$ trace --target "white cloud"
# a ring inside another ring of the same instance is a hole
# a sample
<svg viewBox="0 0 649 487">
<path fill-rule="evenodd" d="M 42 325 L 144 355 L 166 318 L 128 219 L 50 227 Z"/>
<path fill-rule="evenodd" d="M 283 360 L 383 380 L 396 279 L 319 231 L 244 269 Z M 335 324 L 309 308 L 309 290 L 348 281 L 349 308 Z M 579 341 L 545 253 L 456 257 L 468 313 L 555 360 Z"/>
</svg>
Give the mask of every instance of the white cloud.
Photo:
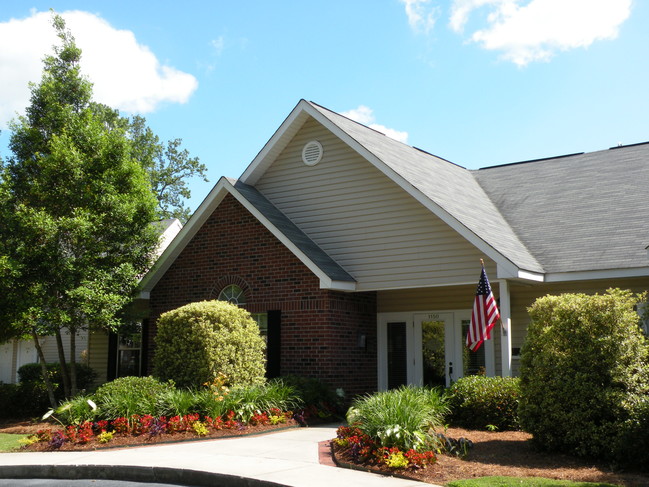
<svg viewBox="0 0 649 487">
<path fill-rule="evenodd" d="M 450 20 L 450 27 L 457 32 L 463 32 L 472 11 L 488 5 L 490 9 L 487 19 L 488 27 L 472 32 L 470 40 L 479 44 L 485 49 L 502 51 L 504 58 L 522 66 L 534 61 L 549 60 L 556 52 L 583 47 L 587 47 L 597 40 L 611 40 L 617 37 L 620 25 L 630 16 L 631 0 L 532 0 L 523 5 L 521 0 L 454 0 Z"/>
<path fill-rule="evenodd" d="M 389 137 L 401 142 L 407 143 L 408 137 L 408 132 L 399 131 L 385 127 L 384 125 L 376 124 L 372 109 L 363 105 L 361 105 L 356 108 L 342 113 L 341 114 L 355 121 L 368 126 L 373 129 L 384 134 Z"/>
<path fill-rule="evenodd" d="M 116 29 L 98 16 L 83 11 L 69 11 L 61 14 L 82 52 L 81 70 L 94 84 L 94 100 L 127 112 L 147 113 L 153 111 L 163 102 L 186 103 L 199 84 L 194 76 L 161 63 L 146 45 L 139 44 L 131 31 Z M 47 12 L 33 12 L 30 17 L 18 20 L 14 19 L 0 23 L 0 83 L 0 126 L 4 126 L 17 112 L 22 113 L 29 100 L 28 81 L 38 82 L 41 76 L 43 56 L 52 53 L 52 45 L 59 43 L 51 23 L 51 14 Z"/>
<path fill-rule="evenodd" d="M 213 48 L 216 55 L 219 56 L 221 55 L 225 47 L 225 40 L 223 34 L 216 39 L 212 40 L 210 44 Z"/>
<path fill-rule="evenodd" d="M 431 0 L 400 0 L 405 6 L 405 11 L 410 27 L 416 32 L 420 32 L 429 33 L 435 25 L 436 17 L 438 13 L 438 8 L 429 6 Z"/>
</svg>

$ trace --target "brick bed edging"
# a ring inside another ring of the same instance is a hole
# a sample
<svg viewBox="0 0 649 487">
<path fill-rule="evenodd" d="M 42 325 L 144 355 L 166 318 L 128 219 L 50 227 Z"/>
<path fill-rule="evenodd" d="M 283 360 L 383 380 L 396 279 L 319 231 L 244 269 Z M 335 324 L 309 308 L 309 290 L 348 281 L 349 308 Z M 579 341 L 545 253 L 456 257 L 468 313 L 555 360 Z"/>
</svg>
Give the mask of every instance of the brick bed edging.
<svg viewBox="0 0 649 487">
<path fill-rule="evenodd" d="M 285 485 L 269 481 L 219 473 L 162 467 L 153 467 L 110 465 L 11 465 L 7 466 L 0 466 L 0 479 L 23 479 L 92 480 L 110 480 L 155 483 L 163 483 L 197 487 L 285 487 Z"/>
</svg>

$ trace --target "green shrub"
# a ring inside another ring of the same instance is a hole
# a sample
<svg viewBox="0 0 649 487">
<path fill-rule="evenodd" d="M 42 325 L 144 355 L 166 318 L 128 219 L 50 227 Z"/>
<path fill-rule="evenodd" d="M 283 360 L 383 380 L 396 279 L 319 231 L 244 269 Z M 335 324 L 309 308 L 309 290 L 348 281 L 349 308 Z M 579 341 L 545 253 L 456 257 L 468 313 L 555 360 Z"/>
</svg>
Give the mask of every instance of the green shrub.
<svg viewBox="0 0 649 487">
<path fill-rule="evenodd" d="M 623 467 L 639 468 L 645 471 L 649 471 L 649 395 L 642 397 L 631 398 L 629 407 L 630 413 L 628 418 L 621 424 L 614 447 L 615 457 L 614 459 L 617 464 Z"/>
<path fill-rule="evenodd" d="M 44 383 L 36 382 L 25 382 L 27 383 L 7 384 L 0 384 L 0 417 L 7 418 L 24 418 L 40 416 L 50 407 L 49 397 Z"/>
<path fill-rule="evenodd" d="M 402 450 L 425 448 L 436 442 L 436 438 L 433 434 L 433 429 L 442 425 L 444 417 L 448 412 L 441 392 L 436 389 L 408 386 L 403 386 L 399 388 L 380 392 L 355 399 L 347 415 L 347 420 L 350 426 L 356 426 L 362 431 L 385 447 L 397 447 Z"/>
<path fill-rule="evenodd" d="M 257 325 L 248 312 L 229 303 L 221 301 L 205 301 L 190 304 L 163 314 L 157 321 L 156 350 L 154 360 L 155 376 L 163 380 L 171 379 L 180 387 L 197 387 L 214 379 L 219 372 L 226 375 L 230 385 L 245 385 L 260 384 L 264 382 L 265 367 L 264 350 L 265 344 Z"/>
<path fill-rule="evenodd" d="M 532 319 L 522 351 L 521 362 L 521 396 L 519 416 L 522 427 L 533 435 L 535 442 L 544 449 L 571 453 L 581 456 L 612 460 L 620 456 L 615 450 L 623 443 L 621 436 L 634 436 L 634 429 L 627 423 L 634 420 L 634 398 L 646 398 L 649 391 L 648 343 L 641 333 L 634 306 L 641 298 L 628 291 L 608 290 L 604 295 L 569 294 L 539 298 L 528 310 Z"/>
<path fill-rule="evenodd" d="M 120 417 L 128 418 L 134 414 L 145 415 L 143 414 L 157 415 L 159 398 L 175 388 L 172 382 L 163 383 L 151 377 L 121 377 L 99 387 L 94 395 L 94 399 L 97 406 L 97 416 L 103 419 L 110 420 Z"/>
<path fill-rule="evenodd" d="M 97 377 L 96 372 L 88 365 L 81 363 L 75 363 L 76 367 L 77 381 L 77 386 L 78 390 L 87 390 L 92 386 Z M 18 370 L 19 381 L 23 383 L 40 382 L 44 384 L 41 365 L 40 363 L 31 363 L 21 366 Z M 51 381 L 58 385 L 55 389 L 55 395 L 59 400 L 63 398 L 64 394 L 60 365 L 58 362 L 46 363 L 46 365 Z"/>
<path fill-rule="evenodd" d="M 518 406 L 520 395 L 519 378 L 505 377 L 465 376 L 454 383 L 446 392 L 450 413 L 449 420 L 451 425 L 472 429 L 482 429 L 495 428 L 499 430 L 513 430 L 518 429 Z"/>
<path fill-rule="evenodd" d="M 344 392 L 340 390 L 340 394 L 333 390 L 329 385 L 317 378 L 288 375 L 280 378 L 282 383 L 293 388 L 297 395 L 301 403 L 301 407 L 310 410 L 317 410 L 320 415 L 331 416 L 336 415 L 343 416 L 346 409 L 349 404 L 345 404 Z"/>
</svg>

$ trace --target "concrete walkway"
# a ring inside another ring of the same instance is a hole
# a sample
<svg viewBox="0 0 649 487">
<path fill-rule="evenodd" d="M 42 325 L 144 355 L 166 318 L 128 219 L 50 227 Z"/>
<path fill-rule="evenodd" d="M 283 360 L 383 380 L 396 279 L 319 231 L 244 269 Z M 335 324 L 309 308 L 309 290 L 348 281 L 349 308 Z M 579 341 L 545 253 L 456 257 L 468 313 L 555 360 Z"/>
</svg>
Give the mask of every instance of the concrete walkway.
<svg viewBox="0 0 649 487">
<path fill-rule="evenodd" d="M 336 427 L 328 426 L 292 429 L 266 435 L 127 448 L 92 451 L 64 452 L 25 452 L 0 454 L 0 485 L 10 485 L 6 479 L 17 478 L 79 478 L 129 480 L 195 486 L 276 486 L 315 487 L 370 486 L 405 487 L 422 486 L 420 482 L 384 476 L 321 464 L 319 460 L 318 443 L 335 437 Z"/>
</svg>

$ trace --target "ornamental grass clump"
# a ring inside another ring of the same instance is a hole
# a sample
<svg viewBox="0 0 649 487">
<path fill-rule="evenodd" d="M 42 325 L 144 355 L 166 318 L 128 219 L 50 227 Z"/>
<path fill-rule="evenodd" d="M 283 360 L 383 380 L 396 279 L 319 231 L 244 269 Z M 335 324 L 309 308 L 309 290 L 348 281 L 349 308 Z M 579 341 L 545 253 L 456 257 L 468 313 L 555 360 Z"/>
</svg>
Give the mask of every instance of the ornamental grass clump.
<svg viewBox="0 0 649 487">
<path fill-rule="evenodd" d="M 94 399 L 97 406 L 97 416 L 103 419 L 110 420 L 121 417 L 129 418 L 134 415 L 157 415 L 160 397 L 174 390 L 174 386 L 172 382 L 163 383 L 151 377 L 123 377 L 107 383 L 99 387 L 94 395 Z"/>
<path fill-rule="evenodd" d="M 228 376 L 229 386 L 262 384 L 265 380 L 265 360 L 264 355 L 265 343 L 259 332 L 258 326 L 247 311 L 225 301 L 204 301 L 189 304 L 163 314 L 157 320 L 156 349 L 154 360 L 155 376 L 162 380 L 172 379 L 179 387 L 198 387 L 213 380 L 219 372 Z"/>
<path fill-rule="evenodd" d="M 356 399 L 349 410 L 347 416 L 349 424 L 358 427 L 362 432 L 378 442 L 380 446 L 389 448 L 396 447 L 402 450 L 433 448 L 437 441 L 434 429 L 443 425 L 443 421 L 448 409 L 439 390 L 421 387 L 403 386 L 400 388 L 376 393 Z"/>
<path fill-rule="evenodd" d="M 262 385 L 256 385 L 244 387 L 233 387 L 224 400 L 228 409 L 234 411 L 238 419 L 245 422 L 249 421 L 255 413 L 271 412 L 271 410 L 292 411 L 300 406 L 301 402 L 293 387 L 286 385 L 280 380 L 274 380 Z"/>
</svg>

